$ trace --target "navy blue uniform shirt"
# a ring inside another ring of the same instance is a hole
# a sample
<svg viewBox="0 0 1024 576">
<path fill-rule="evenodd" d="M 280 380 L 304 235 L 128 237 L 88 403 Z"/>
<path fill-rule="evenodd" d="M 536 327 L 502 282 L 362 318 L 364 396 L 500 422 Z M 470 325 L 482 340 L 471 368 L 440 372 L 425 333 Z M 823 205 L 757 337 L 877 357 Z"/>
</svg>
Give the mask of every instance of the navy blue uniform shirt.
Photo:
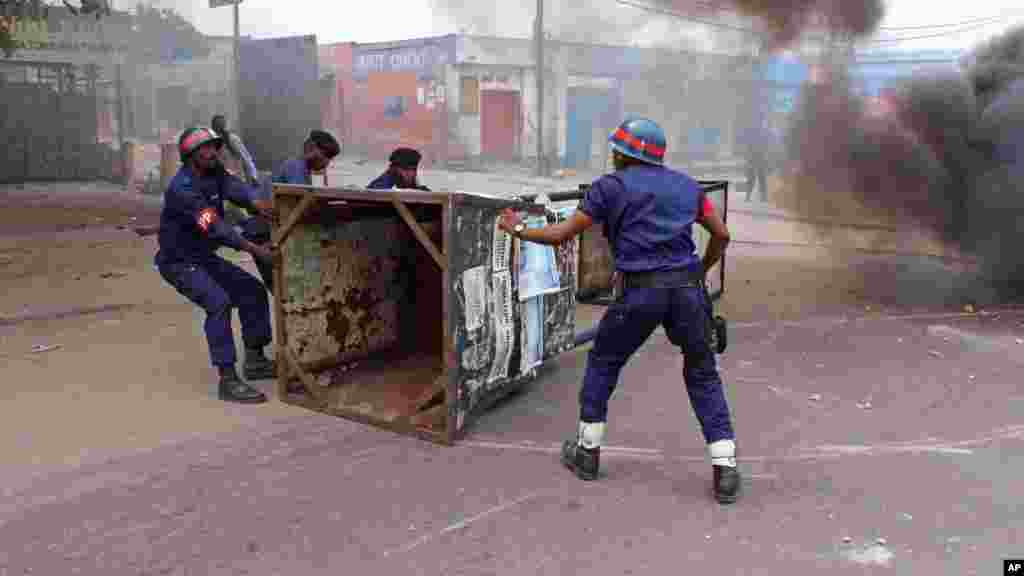
<svg viewBox="0 0 1024 576">
<path fill-rule="evenodd" d="M 311 172 L 307 166 L 306 161 L 300 158 L 295 158 L 283 162 L 273 176 L 273 182 L 277 183 L 312 186 L 312 181 Z"/>
<path fill-rule="evenodd" d="M 368 189 L 391 189 L 399 185 L 389 170 L 387 171 L 382 174 L 370 182 L 367 186 Z M 414 189 L 425 191 L 431 191 L 428 187 L 421 185 L 417 185 Z"/>
<path fill-rule="evenodd" d="M 698 266 L 700 262 L 692 235 L 692 224 L 700 219 L 708 208 L 708 203 L 698 183 L 687 175 L 664 167 L 648 165 L 633 165 L 597 179 L 581 201 L 580 209 L 594 220 L 602 223 L 614 256 L 616 269 L 627 272 L 656 271 Z"/>
<path fill-rule="evenodd" d="M 182 166 L 172 179 L 165 193 L 158 238 L 159 248 L 156 258 L 158 264 L 195 261 L 211 257 L 218 247 L 222 245 L 241 250 L 241 236 L 224 221 L 224 199 L 228 200 L 244 208 L 252 208 L 253 201 L 259 198 L 259 190 L 226 173 L 213 176 L 197 176 L 187 167 Z"/>
</svg>

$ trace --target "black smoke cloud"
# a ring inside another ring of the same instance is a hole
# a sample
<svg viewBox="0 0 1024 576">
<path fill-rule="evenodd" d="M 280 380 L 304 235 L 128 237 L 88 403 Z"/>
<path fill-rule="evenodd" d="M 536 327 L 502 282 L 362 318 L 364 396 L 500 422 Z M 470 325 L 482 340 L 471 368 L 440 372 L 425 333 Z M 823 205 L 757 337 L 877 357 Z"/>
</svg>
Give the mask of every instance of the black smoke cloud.
<svg viewBox="0 0 1024 576">
<path fill-rule="evenodd" d="M 851 38 L 857 38 L 869 35 L 875 31 L 884 17 L 884 5 L 882 0 L 707 0 L 696 2 L 692 0 L 656 0 L 652 3 L 661 8 L 682 13 L 704 12 L 709 13 L 731 11 L 755 19 L 765 36 L 765 45 L 769 50 L 780 49 L 792 44 L 804 30 L 813 27 L 827 30 L 833 34 Z"/>
<path fill-rule="evenodd" d="M 976 259 L 983 282 L 973 284 L 1004 300 L 1018 300 L 1024 293 L 1024 254 L 1013 248 L 1024 241 L 1024 228 L 1018 223 L 1024 212 L 1024 195 L 1020 191 L 1024 171 L 1024 27 L 996 38 L 972 52 L 960 71 L 911 77 L 890 87 L 889 97 L 881 102 L 856 97 L 843 65 L 829 68 L 823 81 L 805 85 L 794 121 L 789 127 L 792 197 L 789 207 L 813 217 L 835 216 L 852 206 L 894 224 L 924 229 L 960 253 Z"/>
</svg>

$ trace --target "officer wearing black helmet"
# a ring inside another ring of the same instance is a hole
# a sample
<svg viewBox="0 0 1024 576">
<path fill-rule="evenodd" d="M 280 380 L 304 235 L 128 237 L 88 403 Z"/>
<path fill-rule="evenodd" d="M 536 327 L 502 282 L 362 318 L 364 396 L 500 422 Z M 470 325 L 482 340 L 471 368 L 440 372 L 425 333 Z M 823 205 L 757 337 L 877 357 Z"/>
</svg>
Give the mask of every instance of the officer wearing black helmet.
<svg viewBox="0 0 1024 576">
<path fill-rule="evenodd" d="M 178 148 L 183 165 L 172 179 L 165 193 L 158 238 L 159 248 L 154 260 L 161 276 L 181 294 L 206 312 L 204 329 L 212 362 L 220 374 L 219 397 L 225 400 L 247 403 L 266 402 L 266 396 L 240 379 L 235 369 L 236 353 L 231 323 L 231 308 L 238 308 L 246 351 L 244 373 L 247 380 L 273 378 L 277 372 L 274 362 L 265 357 L 263 349 L 272 339 L 268 297 L 258 279 L 215 254 L 219 247 L 226 246 L 252 254 L 259 263 L 270 263 L 270 250 L 243 238 L 224 220 L 224 201 L 228 200 L 240 206 L 270 216 L 270 202 L 259 199 L 259 191 L 228 173 L 221 164 L 219 154 L 224 140 L 210 128 L 195 127 L 187 130 L 179 137 Z"/>
<path fill-rule="evenodd" d="M 430 191 L 428 187 L 421 185 L 418 181 L 417 173 L 421 155 L 417 150 L 405 147 L 395 148 L 389 158 L 389 168 L 366 186 L 370 189 L 388 189 L 397 188 Z"/>
<path fill-rule="evenodd" d="M 540 228 L 527 228 L 512 210 L 504 211 L 498 226 L 522 240 L 551 245 L 561 244 L 600 221 L 613 251 L 618 281 L 617 298 L 602 318 L 588 360 L 580 396 L 579 428 L 574 438 L 563 443 L 561 462 L 583 480 L 594 480 L 598 475 L 600 449 L 606 426 L 609 399 L 615 389 L 621 369 L 660 324 L 669 339 L 684 354 L 684 379 L 693 409 L 702 428 L 713 469 L 713 493 L 720 503 L 735 502 L 740 488 L 740 477 L 736 467 L 734 434 L 723 388 L 706 332 L 710 304 L 703 282 L 706 272 L 719 261 L 729 238 L 728 231 L 695 180 L 662 165 L 667 143 L 663 131 L 655 122 L 641 118 L 626 121 L 609 136 L 616 171 L 596 180 L 573 215 L 565 221 Z M 697 254 L 691 228 L 695 222 L 710 231 L 711 239 L 702 260 Z"/>
</svg>

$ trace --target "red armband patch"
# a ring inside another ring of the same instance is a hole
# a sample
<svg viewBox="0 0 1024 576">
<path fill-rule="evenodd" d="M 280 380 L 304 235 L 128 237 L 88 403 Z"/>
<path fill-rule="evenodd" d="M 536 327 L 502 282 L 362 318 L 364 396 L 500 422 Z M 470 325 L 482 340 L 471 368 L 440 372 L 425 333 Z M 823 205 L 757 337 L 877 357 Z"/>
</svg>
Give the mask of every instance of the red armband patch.
<svg viewBox="0 0 1024 576">
<path fill-rule="evenodd" d="M 705 196 L 702 200 L 699 213 L 699 220 L 702 220 L 713 214 L 714 214 L 714 206 L 710 199 Z"/>
<path fill-rule="evenodd" d="M 199 212 L 197 219 L 197 224 L 204 233 L 208 231 L 209 227 L 215 223 L 218 217 L 217 212 L 212 208 L 206 208 Z"/>
</svg>

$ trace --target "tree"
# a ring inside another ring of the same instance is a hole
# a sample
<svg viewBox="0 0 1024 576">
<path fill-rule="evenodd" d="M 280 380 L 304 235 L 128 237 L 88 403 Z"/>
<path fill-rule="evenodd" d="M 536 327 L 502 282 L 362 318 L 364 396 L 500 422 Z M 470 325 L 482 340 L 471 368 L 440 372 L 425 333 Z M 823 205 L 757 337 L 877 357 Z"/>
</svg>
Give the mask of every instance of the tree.
<svg viewBox="0 0 1024 576">
<path fill-rule="evenodd" d="M 183 56 L 187 58 L 204 58 L 210 53 L 211 47 L 205 36 L 201 33 L 187 20 L 172 9 L 159 9 L 139 4 L 136 9 L 134 24 L 133 52 L 141 54 L 147 59 L 155 58 L 161 61 L 170 61 Z"/>
</svg>

